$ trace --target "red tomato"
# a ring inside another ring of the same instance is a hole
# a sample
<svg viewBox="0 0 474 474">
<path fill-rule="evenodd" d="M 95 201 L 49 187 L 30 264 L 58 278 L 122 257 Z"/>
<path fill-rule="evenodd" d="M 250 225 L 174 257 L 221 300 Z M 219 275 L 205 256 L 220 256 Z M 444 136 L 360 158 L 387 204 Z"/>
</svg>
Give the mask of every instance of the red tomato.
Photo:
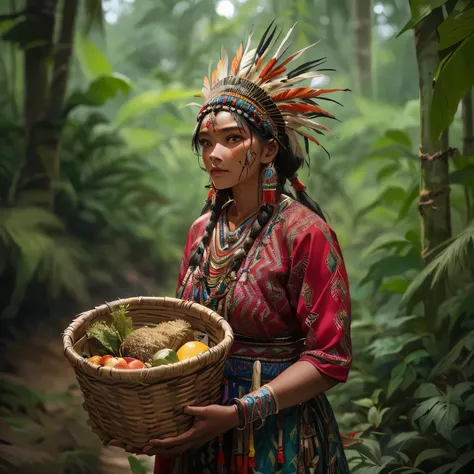
<svg viewBox="0 0 474 474">
<path fill-rule="evenodd" d="M 138 360 L 134 360 L 130 362 L 129 361 L 128 365 L 130 369 L 141 369 L 145 368 L 145 365 L 142 361 Z"/>
</svg>

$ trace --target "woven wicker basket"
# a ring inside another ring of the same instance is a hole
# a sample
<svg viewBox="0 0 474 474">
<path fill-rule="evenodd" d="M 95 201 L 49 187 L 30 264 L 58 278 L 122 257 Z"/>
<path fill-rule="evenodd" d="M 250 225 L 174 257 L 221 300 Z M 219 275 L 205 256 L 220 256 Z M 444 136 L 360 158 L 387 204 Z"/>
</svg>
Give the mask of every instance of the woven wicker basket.
<svg viewBox="0 0 474 474">
<path fill-rule="evenodd" d="M 78 316 L 64 332 L 63 339 L 65 355 L 73 367 L 85 399 L 84 408 L 89 413 L 91 429 L 106 443 L 113 439 L 135 448 L 143 448 L 150 439 L 176 436 L 189 429 L 193 419 L 182 412 L 186 405 L 204 406 L 220 401 L 224 364 L 233 342 L 233 334 L 229 324 L 216 313 L 196 303 L 171 298 L 145 297 L 136 297 L 105 304 Z M 88 353 L 86 330 L 96 320 L 110 321 L 111 310 L 117 309 L 120 304 L 128 304 L 128 315 L 133 317 L 134 327 L 152 326 L 164 321 L 180 318 L 189 322 L 193 328 L 208 333 L 210 341 L 210 350 L 179 363 L 140 370 L 120 370 L 90 364 L 81 354 Z"/>
</svg>

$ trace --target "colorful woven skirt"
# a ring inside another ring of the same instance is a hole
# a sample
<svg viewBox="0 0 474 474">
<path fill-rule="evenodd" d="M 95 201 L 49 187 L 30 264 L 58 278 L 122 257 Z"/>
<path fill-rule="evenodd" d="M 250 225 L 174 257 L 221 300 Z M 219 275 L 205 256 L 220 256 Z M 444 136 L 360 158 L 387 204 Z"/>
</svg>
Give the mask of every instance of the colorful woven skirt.
<svg viewBox="0 0 474 474">
<path fill-rule="evenodd" d="M 243 430 L 235 429 L 225 434 L 221 438 L 207 444 L 194 453 L 184 455 L 175 461 L 173 474 L 191 473 L 196 474 L 350 474 L 333 411 L 325 395 L 321 395 L 298 406 L 283 410 L 279 414 L 268 417 L 262 426 L 257 422 Z M 222 403 L 226 403 L 229 399 L 242 396 L 252 391 L 252 385 L 254 361 L 258 359 L 261 363 L 261 385 L 270 382 L 293 363 L 299 356 L 299 341 L 287 345 L 282 341 L 272 341 L 264 347 L 255 345 L 255 341 L 239 341 L 237 337 L 231 356 L 226 363 L 224 393 Z M 157 469 L 154 474 L 169 474 Z M 271 348 L 279 347 L 278 356 Z"/>
</svg>

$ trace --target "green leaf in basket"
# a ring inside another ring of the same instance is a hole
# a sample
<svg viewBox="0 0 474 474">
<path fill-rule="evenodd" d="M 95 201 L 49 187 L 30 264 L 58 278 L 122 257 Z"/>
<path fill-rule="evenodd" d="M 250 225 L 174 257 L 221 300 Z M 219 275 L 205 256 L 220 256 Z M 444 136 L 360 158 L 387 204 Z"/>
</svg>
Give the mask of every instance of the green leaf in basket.
<svg viewBox="0 0 474 474">
<path fill-rule="evenodd" d="M 129 456 L 128 459 L 132 473 L 135 474 L 147 474 L 147 470 L 143 461 L 138 460 L 137 458 L 133 456 Z"/>
<path fill-rule="evenodd" d="M 118 333 L 114 327 L 109 326 L 103 322 L 100 321 L 93 323 L 87 331 L 87 336 L 90 338 L 94 338 L 98 340 L 110 354 L 117 356 L 119 355 L 120 343 L 120 337 Z"/>
<path fill-rule="evenodd" d="M 121 344 L 127 336 L 133 331 L 133 321 L 131 317 L 127 316 L 128 310 L 128 305 L 121 304 L 118 309 L 112 311 L 112 316 L 113 324 L 118 334 L 119 334 L 120 342 Z"/>
</svg>

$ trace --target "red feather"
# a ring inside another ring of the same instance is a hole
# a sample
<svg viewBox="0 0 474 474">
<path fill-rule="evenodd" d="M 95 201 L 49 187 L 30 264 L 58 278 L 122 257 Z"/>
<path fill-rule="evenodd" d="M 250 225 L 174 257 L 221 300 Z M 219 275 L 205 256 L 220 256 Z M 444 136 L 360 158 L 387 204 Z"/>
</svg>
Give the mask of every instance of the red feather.
<svg viewBox="0 0 474 474">
<path fill-rule="evenodd" d="M 334 118 L 334 116 L 325 111 L 319 107 L 311 104 L 295 103 L 290 103 L 286 104 L 283 104 L 278 107 L 282 111 L 286 111 L 296 113 L 305 113 L 312 112 L 319 113 L 328 117 Z"/>
<path fill-rule="evenodd" d="M 232 70 L 234 75 L 237 75 L 238 69 L 242 58 L 243 50 L 243 44 L 241 43 L 232 62 Z"/>
<path fill-rule="evenodd" d="M 272 72 L 271 73 L 268 77 L 265 78 L 265 81 L 269 81 L 280 74 L 286 71 L 286 68 L 282 67 L 278 68 Z"/>
<path fill-rule="evenodd" d="M 297 98 L 314 98 L 319 96 L 325 93 L 337 92 L 338 91 L 343 91 L 343 89 L 320 89 L 318 90 L 310 88 L 297 88 L 281 92 L 271 97 L 276 102 Z"/>
<path fill-rule="evenodd" d="M 262 71 L 259 77 L 261 79 L 265 80 L 265 76 L 269 73 L 276 62 L 276 57 L 272 58 Z"/>
</svg>

